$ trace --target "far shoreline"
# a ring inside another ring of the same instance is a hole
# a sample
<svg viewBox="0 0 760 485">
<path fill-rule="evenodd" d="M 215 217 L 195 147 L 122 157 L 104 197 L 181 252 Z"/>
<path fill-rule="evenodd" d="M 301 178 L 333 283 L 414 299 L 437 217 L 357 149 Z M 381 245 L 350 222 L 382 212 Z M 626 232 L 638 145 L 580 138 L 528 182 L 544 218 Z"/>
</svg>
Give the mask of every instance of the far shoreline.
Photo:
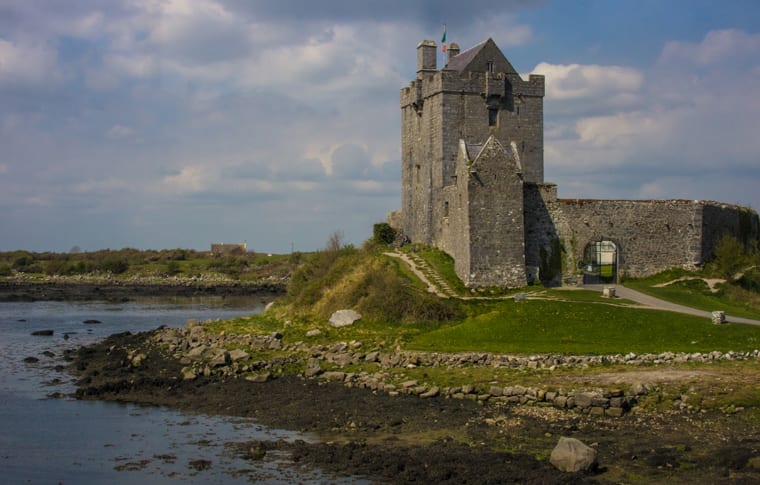
<svg viewBox="0 0 760 485">
<path fill-rule="evenodd" d="M 286 281 L 246 281 L 206 279 L 202 278 L 150 278 L 127 280 L 112 278 L 83 278 L 79 279 L 63 278 L 28 279 L 12 278 L 0 279 L 0 302 L 27 301 L 92 301 L 96 300 L 125 301 L 141 297 L 231 297 L 246 296 L 272 299 L 285 293 L 287 285 Z"/>
</svg>

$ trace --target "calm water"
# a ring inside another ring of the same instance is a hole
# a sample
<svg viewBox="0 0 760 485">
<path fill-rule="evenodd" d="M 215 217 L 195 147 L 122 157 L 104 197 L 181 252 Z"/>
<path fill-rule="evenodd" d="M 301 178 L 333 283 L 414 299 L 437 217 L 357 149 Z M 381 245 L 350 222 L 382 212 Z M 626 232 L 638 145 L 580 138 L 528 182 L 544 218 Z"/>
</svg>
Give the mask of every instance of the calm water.
<svg viewBox="0 0 760 485">
<path fill-rule="evenodd" d="M 228 441 L 267 440 L 279 438 L 313 440 L 312 436 L 265 428 L 250 420 L 183 414 L 163 408 L 48 398 L 53 393 L 70 393 L 75 389 L 71 375 L 55 371 L 54 367 L 62 363 L 63 349 L 81 346 L 116 332 L 150 330 L 160 325 L 181 326 L 191 317 L 200 321 L 258 313 L 263 307 L 261 301 L 248 299 L 205 299 L 148 300 L 126 303 L 0 302 L 0 483 L 125 483 L 251 483 L 336 482 L 335 478 L 312 471 L 301 470 L 288 462 L 287 458 L 268 455 L 264 461 L 248 462 L 237 458 L 223 444 Z M 197 470 L 188 465 L 195 460 L 211 461 L 209 469 Z M 31 331 L 53 329 L 53 337 L 31 336 Z M 25 357 L 36 357 L 40 362 L 29 364 L 24 362 Z M 83 324 L 88 319 L 100 320 L 101 324 Z M 52 357 L 44 355 L 45 351 L 54 353 Z"/>
</svg>

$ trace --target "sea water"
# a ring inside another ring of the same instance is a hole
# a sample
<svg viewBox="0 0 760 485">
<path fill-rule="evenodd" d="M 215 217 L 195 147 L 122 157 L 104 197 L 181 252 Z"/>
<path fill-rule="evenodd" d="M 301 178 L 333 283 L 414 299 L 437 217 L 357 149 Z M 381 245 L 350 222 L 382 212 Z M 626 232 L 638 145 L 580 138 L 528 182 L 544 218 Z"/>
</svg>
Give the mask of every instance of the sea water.
<svg viewBox="0 0 760 485">
<path fill-rule="evenodd" d="M 300 439 L 308 441 L 317 439 L 311 435 L 267 428 L 252 420 L 185 414 L 164 408 L 50 397 L 71 394 L 75 389 L 73 376 L 55 369 L 64 364 L 63 350 L 91 343 L 117 332 L 150 330 L 162 325 L 180 327 L 188 320 L 223 319 L 260 312 L 263 308 L 263 301 L 247 298 L 150 299 L 121 303 L 95 302 L 0 302 L 0 483 L 76 484 L 91 483 L 252 483 L 334 482 L 341 481 L 315 470 L 305 470 L 289 462 L 287 456 L 267 455 L 266 459 L 253 462 L 241 459 L 225 443 L 255 440 Z M 53 336 L 31 336 L 36 330 L 54 330 Z M 24 362 L 28 356 L 40 359 L 34 363 Z M 85 324 L 84 320 L 97 320 L 97 324 Z"/>
</svg>

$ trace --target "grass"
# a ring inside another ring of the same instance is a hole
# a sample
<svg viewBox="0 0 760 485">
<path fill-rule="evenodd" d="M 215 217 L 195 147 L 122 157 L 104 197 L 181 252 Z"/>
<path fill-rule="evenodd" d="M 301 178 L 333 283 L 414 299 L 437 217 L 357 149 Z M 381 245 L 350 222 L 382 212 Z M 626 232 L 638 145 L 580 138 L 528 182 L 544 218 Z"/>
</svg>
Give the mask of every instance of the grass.
<svg viewBox="0 0 760 485">
<path fill-rule="evenodd" d="M 745 290 L 740 287 L 729 284 L 722 284 L 720 290 L 716 293 L 712 293 L 705 282 L 699 279 L 680 281 L 661 287 L 655 287 L 654 285 L 673 280 L 667 278 L 672 275 L 667 273 L 650 278 L 626 281 L 625 286 L 664 300 L 702 310 L 707 311 L 724 310 L 728 315 L 760 320 L 760 296 L 756 293 Z"/>
<path fill-rule="evenodd" d="M 713 350 L 734 351 L 753 350 L 760 347 L 760 327 L 745 325 L 714 326 L 707 319 L 674 313 L 580 302 L 566 302 L 534 300 L 522 302 L 505 301 L 483 305 L 480 312 L 472 312 L 472 316 L 460 323 L 423 334 L 409 342 L 410 348 L 434 351 L 482 351 L 523 354 L 540 353 L 595 354 L 682 352 L 708 352 Z"/>
</svg>

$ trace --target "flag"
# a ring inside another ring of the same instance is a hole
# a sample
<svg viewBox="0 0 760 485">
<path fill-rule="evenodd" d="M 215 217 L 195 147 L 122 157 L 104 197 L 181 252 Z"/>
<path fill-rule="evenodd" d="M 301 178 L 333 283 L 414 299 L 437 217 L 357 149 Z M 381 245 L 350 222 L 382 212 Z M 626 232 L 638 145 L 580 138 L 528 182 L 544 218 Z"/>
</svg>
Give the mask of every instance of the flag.
<svg viewBox="0 0 760 485">
<path fill-rule="evenodd" d="M 443 27 L 444 27 L 441 42 L 442 53 L 443 52 L 445 53 L 447 49 L 446 46 L 446 24 L 444 24 Z"/>
</svg>

